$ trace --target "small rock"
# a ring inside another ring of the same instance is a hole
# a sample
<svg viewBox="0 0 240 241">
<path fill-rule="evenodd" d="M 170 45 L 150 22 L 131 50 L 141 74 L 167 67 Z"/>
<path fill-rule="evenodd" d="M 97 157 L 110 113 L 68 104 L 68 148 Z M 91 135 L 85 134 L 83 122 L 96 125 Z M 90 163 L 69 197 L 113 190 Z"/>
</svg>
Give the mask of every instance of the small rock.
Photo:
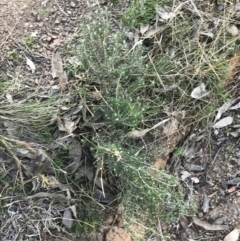
<svg viewBox="0 0 240 241">
<path fill-rule="evenodd" d="M 53 43 L 55 46 L 59 46 L 60 45 L 60 41 L 57 37 L 56 39 L 54 39 Z"/>
<path fill-rule="evenodd" d="M 191 180 L 194 184 L 196 184 L 200 182 L 200 180 L 196 177 L 192 177 Z"/>
<path fill-rule="evenodd" d="M 73 14 L 72 13 L 72 12 L 68 10 L 67 13 L 69 15 Z"/>
<path fill-rule="evenodd" d="M 200 165 L 192 164 L 190 164 L 188 168 L 189 168 L 190 171 L 195 172 L 200 172 L 204 170 L 204 167 Z"/>
<path fill-rule="evenodd" d="M 222 217 L 221 217 L 217 219 L 212 223 L 215 225 L 223 225 L 227 220 L 228 219 L 224 216 Z"/>
<path fill-rule="evenodd" d="M 71 1 L 70 6 L 74 8 L 76 5 L 73 1 L 72 3 Z"/>
<path fill-rule="evenodd" d="M 30 36 L 36 38 L 38 33 L 39 32 L 35 31 L 31 33 Z"/>
<path fill-rule="evenodd" d="M 60 22 L 57 18 L 54 23 L 57 24 L 61 23 Z"/>
<path fill-rule="evenodd" d="M 68 27 L 66 27 L 63 29 L 67 32 L 70 32 L 71 30 L 71 28 L 67 26 Z"/>
<path fill-rule="evenodd" d="M 41 22 L 39 23 L 38 24 L 39 27 L 43 27 L 43 22 Z"/>
<path fill-rule="evenodd" d="M 31 15 L 35 17 L 39 14 L 38 13 L 34 11 L 30 14 L 33 14 Z"/>
<path fill-rule="evenodd" d="M 48 36 L 46 40 L 49 42 L 52 40 L 52 37 Z"/>
<path fill-rule="evenodd" d="M 51 10 L 50 8 L 50 13 L 53 14 L 55 13 L 57 9 L 56 8 L 52 8 Z"/>
</svg>

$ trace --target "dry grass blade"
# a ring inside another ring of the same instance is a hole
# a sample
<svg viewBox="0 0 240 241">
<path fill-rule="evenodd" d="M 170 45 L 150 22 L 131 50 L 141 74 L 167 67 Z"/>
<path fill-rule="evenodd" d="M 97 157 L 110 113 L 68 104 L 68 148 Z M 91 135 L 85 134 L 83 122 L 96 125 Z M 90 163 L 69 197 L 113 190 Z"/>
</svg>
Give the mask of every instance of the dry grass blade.
<svg viewBox="0 0 240 241">
<path fill-rule="evenodd" d="M 10 142 L 14 143 L 18 146 L 24 147 L 26 149 L 30 152 L 34 154 L 38 154 L 36 153 L 38 152 L 27 143 L 26 142 L 13 139 L 8 138 L 4 136 L 1 136 L 0 134 L 0 138 L 2 138 Z"/>
<path fill-rule="evenodd" d="M 15 155 L 11 149 L 11 148 L 8 143 L 4 140 L 2 140 L 4 139 L 0 140 L 0 142 L 12 156 L 14 160 L 18 170 L 20 178 L 22 189 L 25 195 L 26 195 L 25 189 L 24 186 L 23 176 L 22 169 L 22 164 L 19 158 Z"/>
<path fill-rule="evenodd" d="M 0 135 L 0 143 L 2 143 L 3 147 L 11 154 L 14 160 L 18 170 L 21 183 L 22 189 L 24 193 L 25 194 L 26 194 L 25 191 L 23 177 L 23 169 L 24 169 L 28 172 L 30 171 L 26 169 L 28 168 L 25 168 L 21 162 L 21 161 L 14 152 L 13 149 L 14 145 L 26 148 L 28 151 L 34 154 L 37 154 L 37 151 L 30 146 L 30 145 L 25 142 L 17 140 Z"/>
<path fill-rule="evenodd" d="M 166 88 L 157 70 L 154 63 L 153 62 L 153 61 L 150 55 L 148 55 L 148 56 L 153 67 L 159 80 L 159 81 L 161 84 L 164 90 L 166 90 Z"/>
</svg>

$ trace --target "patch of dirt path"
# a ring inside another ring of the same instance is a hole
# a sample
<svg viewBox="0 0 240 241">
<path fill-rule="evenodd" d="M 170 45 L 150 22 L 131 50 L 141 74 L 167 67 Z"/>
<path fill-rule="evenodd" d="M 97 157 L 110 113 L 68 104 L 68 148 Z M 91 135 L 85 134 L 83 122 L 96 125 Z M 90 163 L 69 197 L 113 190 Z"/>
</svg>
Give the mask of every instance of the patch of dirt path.
<svg viewBox="0 0 240 241">
<path fill-rule="evenodd" d="M 30 0 L 14 0 L 10 1 L 6 0 L 2 0 L 0 4 L 0 41 L 1 53 L 5 47 L 6 48 L 10 41 L 11 37 L 22 35 L 26 30 L 24 24 L 24 19 L 27 14 L 26 10 L 32 1 Z M 2 62 L 5 56 L 5 55 L 1 54 L 1 60 Z"/>
</svg>

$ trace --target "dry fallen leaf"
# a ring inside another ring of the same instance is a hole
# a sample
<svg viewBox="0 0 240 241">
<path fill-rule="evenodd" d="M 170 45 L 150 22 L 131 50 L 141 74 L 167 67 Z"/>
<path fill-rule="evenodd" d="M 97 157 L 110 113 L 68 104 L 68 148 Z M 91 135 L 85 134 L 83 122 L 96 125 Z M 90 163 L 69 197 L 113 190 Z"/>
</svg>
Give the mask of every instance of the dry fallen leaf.
<svg viewBox="0 0 240 241">
<path fill-rule="evenodd" d="M 183 181 L 192 175 L 192 174 L 187 171 L 183 170 L 182 172 L 181 170 L 181 180 L 183 180 Z"/>
<path fill-rule="evenodd" d="M 239 237 L 239 229 L 235 229 L 229 233 L 224 239 L 224 241 L 237 241 Z"/>
<path fill-rule="evenodd" d="M 188 227 L 189 223 L 188 218 L 187 220 L 186 216 L 182 215 L 181 214 L 179 219 L 181 226 L 185 229 Z"/>
<path fill-rule="evenodd" d="M 27 64 L 30 68 L 33 74 L 34 73 L 35 73 L 36 68 L 34 63 L 33 62 L 33 61 L 26 57 Z"/>
<path fill-rule="evenodd" d="M 214 37 L 213 33 L 211 32 L 201 32 L 198 34 L 202 35 L 212 38 Z"/>
<path fill-rule="evenodd" d="M 69 156 L 72 160 L 73 162 L 70 167 L 69 173 L 71 173 L 71 174 L 75 172 L 81 165 L 83 161 L 81 160 L 82 154 L 82 148 L 79 142 L 74 139 L 72 144 L 71 145 L 71 149 L 69 151 Z"/>
<path fill-rule="evenodd" d="M 67 88 L 68 81 L 67 80 L 67 75 L 65 72 L 60 76 L 59 77 L 58 82 L 59 80 L 59 85 L 62 91 L 63 91 L 67 90 L 68 86 Z"/>
<path fill-rule="evenodd" d="M 202 208 L 203 212 L 206 213 L 208 212 L 210 207 L 209 206 L 211 198 L 206 195 L 204 195 L 203 203 Z"/>
<path fill-rule="evenodd" d="M 231 132 L 230 131 L 230 135 L 232 135 L 234 137 L 238 137 L 240 133 L 240 130 L 235 131 Z"/>
<path fill-rule="evenodd" d="M 135 31 L 133 38 L 134 36 L 134 46 L 136 43 L 136 46 L 139 42 L 140 35 L 138 31 Z"/>
<path fill-rule="evenodd" d="M 26 157 L 33 159 L 36 159 L 37 157 L 37 153 L 33 153 L 28 150 L 24 148 L 15 148 L 15 151 L 19 156 Z"/>
<path fill-rule="evenodd" d="M 240 101 L 239 103 L 229 108 L 231 110 L 235 110 L 240 108 Z"/>
<path fill-rule="evenodd" d="M 135 130 L 128 132 L 125 136 L 124 134 L 123 138 L 128 137 L 135 139 L 141 138 L 145 136 L 146 134 L 147 133 L 152 130 L 157 128 L 159 126 L 163 124 L 169 120 L 170 119 L 166 119 L 156 124 L 150 128 L 145 129 L 141 130 Z"/>
<path fill-rule="evenodd" d="M 56 198 L 61 199 L 65 201 L 69 201 L 69 198 L 67 197 L 63 194 L 52 193 L 46 192 L 39 192 L 33 195 L 30 195 L 23 198 L 25 200 L 27 200 L 37 198 Z"/>
<path fill-rule="evenodd" d="M 240 56 L 235 56 L 228 61 L 229 67 L 229 77 L 230 77 L 234 78 L 237 73 L 238 75 L 240 64 Z"/>
<path fill-rule="evenodd" d="M 233 117 L 227 116 L 229 117 L 226 117 L 222 119 L 215 124 L 214 124 L 213 128 L 222 128 L 232 124 L 233 120 Z"/>
<path fill-rule="evenodd" d="M 80 119 L 80 117 L 73 121 L 72 121 L 71 117 L 66 115 L 67 116 L 63 116 L 63 120 L 58 120 L 58 127 L 59 131 L 64 131 L 68 133 L 68 134 L 72 134 L 73 132 L 77 127 L 77 125 Z"/>
<path fill-rule="evenodd" d="M 140 32 L 142 35 L 148 30 L 149 26 L 149 24 L 145 25 L 141 25 L 140 28 Z"/>
<path fill-rule="evenodd" d="M 226 27 L 227 32 L 229 33 L 233 36 L 239 35 L 238 34 L 239 32 L 237 26 L 235 25 L 230 25 Z"/>
<path fill-rule="evenodd" d="M 227 225 L 218 225 L 210 224 L 195 217 L 193 219 L 194 224 L 195 224 L 205 229 L 205 230 L 214 231 L 218 231 L 225 230 L 229 229 L 229 226 Z"/>
<path fill-rule="evenodd" d="M 68 228 L 71 228 L 72 224 L 73 224 L 72 213 L 70 209 L 66 209 L 64 212 L 62 220 L 62 224 Z"/>
<path fill-rule="evenodd" d="M 148 29 L 146 33 L 144 34 L 144 38 L 151 38 L 155 36 L 153 35 L 157 35 L 155 34 L 159 33 L 163 31 L 163 27 L 161 26 L 153 26 L 152 28 Z"/>
<path fill-rule="evenodd" d="M 162 18 L 164 20 L 168 20 L 174 17 L 175 15 L 174 13 L 170 12 L 164 7 L 156 6 L 156 12 L 160 18 Z"/>
<path fill-rule="evenodd" d="M 150 131 L 149 127 L 148 129 L 140 130 L 134 130 L 127 133 L 124 137 L 129 137 L 135 139 L 141 138 L 145 136 L 146 133 Z"/>
<path fill-rule="evenodd" d="M 72 211 L 72 213 L 74 218 L 77 219 L 77 212 L 76 205 L 73 205 L 68 208 Z"/>
<path fill-rule="evenodd" d="M 63 66 L 62 59 L 59 52 L 53 52 L 52 57 L 52 76 L 53 78 L 60 77 L 62 74 L 63 76 Z"/>
<path fill-rule="evenodd" d="M 233 100 L 231 100 L 223 104 L 218 110 L 218 112 L 215 118 L 214 122 L 215 122 L 219 119 L 221 118 L 222 114 L 226 112 L 229 108 L 231 111 L 234 107 L 235 106 L 231 107 L 236 101 L 238 99 L 240 98 L 238 98 Z M 238 109 L 240 106 L 240 104 L 239 106 Z"/>
<path fill-rule="evenodd" d="M 196 177 L 191 177 L 191 179 L 192 183 L 196 184 L 200 182 L 200 180 Z"/>
<path fill-rule="evenodd" d="M 206 87 L 204 83 L 201 83 L 198 87 L 194 88 L 191 94 L 191 97 L 195 99 L 200 99 L 207 95 L 209 93 L 206 91 Z"/>
<path fill-rule="evenodd" d="M 6 97 L 10 104 L 14 103 L 13 102 L 12 95 L 8 93 L 6 93 Z"/>
</svg>

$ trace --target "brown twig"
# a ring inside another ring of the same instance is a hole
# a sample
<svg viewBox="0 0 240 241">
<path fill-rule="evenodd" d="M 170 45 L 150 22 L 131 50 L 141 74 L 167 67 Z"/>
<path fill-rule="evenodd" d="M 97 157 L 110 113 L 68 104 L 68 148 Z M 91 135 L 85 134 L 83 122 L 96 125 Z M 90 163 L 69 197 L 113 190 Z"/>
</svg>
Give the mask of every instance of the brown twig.
<svg viewBox="0 0 240 241">
<path fill-rule="evenodd" d="M 165 240 L 162 232 L 161 224 L 159 218 L 158 219 L 158 228 L 161 239 L 163 241 Z"/>
<path fill-rule="evenodd" d="M 69 16 L 67 13 L 65 13 L 58 3 L 57 0 L 55 0 L 55 2 L 59 9 L 64 15 Z"/>
</svg>

